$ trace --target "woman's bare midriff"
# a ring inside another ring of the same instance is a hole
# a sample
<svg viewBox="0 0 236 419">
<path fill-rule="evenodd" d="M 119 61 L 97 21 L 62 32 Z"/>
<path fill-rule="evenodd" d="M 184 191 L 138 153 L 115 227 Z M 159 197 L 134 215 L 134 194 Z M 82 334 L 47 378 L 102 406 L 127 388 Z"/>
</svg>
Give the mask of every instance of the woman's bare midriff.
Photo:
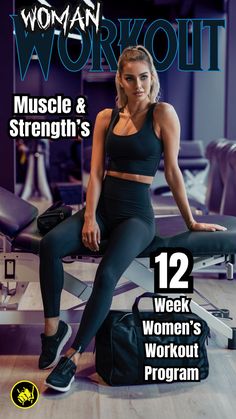
<svg viewBox="0 0 236 419">
<path fill-rule="evenodd" d="M 112 176 L 115 177 L 122 179 L 134 181 L 147 184 L 151 184 L 153 180 L 153 177 L 151 176 L 142 175 L 136 174 L 126 173 L 114 171 L 107 170 L 106 175 Z"/>
</svg>

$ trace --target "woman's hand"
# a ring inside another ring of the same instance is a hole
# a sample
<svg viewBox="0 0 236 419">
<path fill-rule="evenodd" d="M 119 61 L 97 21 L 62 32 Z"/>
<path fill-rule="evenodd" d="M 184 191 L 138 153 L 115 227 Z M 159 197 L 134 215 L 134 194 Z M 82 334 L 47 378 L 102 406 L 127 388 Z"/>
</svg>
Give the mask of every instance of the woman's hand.
<svg viewBox="0 0 236 419">
<path fill-rule="evenodd" d="M 192 231 L 207 231 L 211 232 L 218 231 L 223 231 L 227 230 L 227 228 L 223 226 L 216 224 L 201 223 L 194 221 L 193 221 L 188 228 Z"/>
<path fill-rule="evenodd" d="M 100 238 L 100 229 L 96 221 L 97 220 L 85 220 L 82 231 L 82 239 L 83 245 L 93 251 L 97 251 L 99 250 Z"/>
</svg>

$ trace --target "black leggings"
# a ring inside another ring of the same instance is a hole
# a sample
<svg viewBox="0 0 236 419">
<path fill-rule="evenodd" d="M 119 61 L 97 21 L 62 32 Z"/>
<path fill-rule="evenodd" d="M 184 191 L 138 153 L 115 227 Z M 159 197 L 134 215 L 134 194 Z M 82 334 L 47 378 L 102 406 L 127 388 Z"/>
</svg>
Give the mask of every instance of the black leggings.
<svg viewBox="0 0 236 419">
<path fill-rule="evenodd" d="M 101 238 L 108 238 L 108 245 L 105 253 L 97 269 L 92 292 L 84 310 L 79 329 L 72 346 L 76 350 L 83 352 L 101 325 L 109 311 L 115 287 L 119 279 L 135 257 L 139 255 L 149 244 L 155 235 L 154 218 L 150 201 L 148 185 L 132 181 L 123 180 L 107 176 L 104 182 L 96 214 L 96 218 L 101 232 Z M 73 254 L 79 254 L 84 248 L 81 239 L 81 233 L 84 221 L 84 210 L 81 210 L 49 232 L 41 241 L 40 250 L 40 280 L 45 318 L 55 317 L 59 316 L 60 308 L 60 299 L 63 286 L 64 276 L 61 258 Z"/>
</svg>

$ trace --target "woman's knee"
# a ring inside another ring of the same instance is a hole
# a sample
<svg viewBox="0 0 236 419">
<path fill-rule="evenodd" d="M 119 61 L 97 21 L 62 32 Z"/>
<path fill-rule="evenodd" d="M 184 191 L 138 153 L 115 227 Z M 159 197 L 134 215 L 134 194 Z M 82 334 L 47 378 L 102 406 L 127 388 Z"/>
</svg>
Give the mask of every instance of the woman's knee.
<svg viewBox="0 0 236 419">
<path fill-rule="evenodd" d="M 61 247 L 61 242 L 63 239 L 63 235 L 58 236 L 58 234 L 53 230 L 52 230 L 48 233 L 41 239 L 40 244 L 39 254 L 44 257 L 47 256 L 51 255 L 52 257 L 52 254 L 56 255 Z"/>
<path fill-rule="evenodd" d="M 116 285 L 117 281 L 117 279 L 113 268 L 109 266 L 103 268 L 103 267 L 99 269 L 99 266 L 96 275 L 94 284 L 94 288 L 98 291 L 103 291 L 106 293 L 110 291 L 113 291 Z"/>
<path fill-rule="evenodd" d="M 69 253 L 78 250 L 78 252 L 81 245 L 82 247 L 81 234 L 83 223 L 82 214 L 80 212 L 67 219 L 59 224 L 53 229 L 46 234 L 41 240 L 40 245 L 40 255 L 45 256 L 52 254 L 59 257 L 62 257 Z"/>
</svg>

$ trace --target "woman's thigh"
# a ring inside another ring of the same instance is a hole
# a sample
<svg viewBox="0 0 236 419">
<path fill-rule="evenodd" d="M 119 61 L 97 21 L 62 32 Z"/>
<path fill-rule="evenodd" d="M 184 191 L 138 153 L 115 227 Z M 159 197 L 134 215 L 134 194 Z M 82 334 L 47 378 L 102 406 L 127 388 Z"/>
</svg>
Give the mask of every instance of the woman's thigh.
<svg viewBox="0 0 236 419">
<path fill-rule="evenodd" d="M 99 272 L 103 271 L 116 282 L 133 260 L 136 257 L 148 246 L 154 237 L 155 234 L 154 223 L 147 223 L 140 218 L 136 217 L 132 217 L 122 222 L 114 229 L 110 235 L 106 251 L 100 264 L 97 271 L 99 277 Z M 106 275 L 102 275 L 104 279 Z"/>
<path fill-rule="evenodd" d="M 89 250 L 85 248 L 82 242 L 82 230 L 84 222 L 84 217 L 85 207 L 79 211 L 59 224 L 45 235 L 41 241 L 40 246 L 40 253 L 46 253 L 50 251 L 51 256 L 64 257 L 69 255 L 78 254 L 80 251 L 84 254 Z M 99 216 L 97 216 L 97 220 L 101 233 L 102 237 L 106 235 L 106 229 L 104 224 Z"/>
</svg>

